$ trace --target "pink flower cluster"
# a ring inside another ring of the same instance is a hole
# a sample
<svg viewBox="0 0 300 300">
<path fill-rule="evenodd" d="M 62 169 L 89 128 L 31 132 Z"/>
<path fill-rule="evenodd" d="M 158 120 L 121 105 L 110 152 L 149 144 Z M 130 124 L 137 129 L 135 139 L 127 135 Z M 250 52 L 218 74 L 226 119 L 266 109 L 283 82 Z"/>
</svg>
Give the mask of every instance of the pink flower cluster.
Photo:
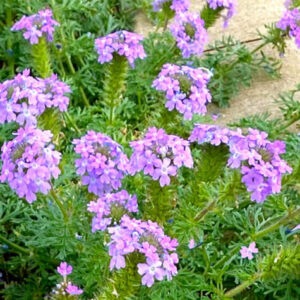
<svg viewBox="0 0 300 300">
<path fill-rule="evenodd" d="M 170 176 L 176 176 L 179 168 L 185 166 L 189 168 L 193 168 L 193 160 L 189 146 L 189 142 L 175 135 L 167 135 L 163 129 L 158 129 L 152 126 L 146 133 L 144 139 L 131 142 L 130 145 L 134 151 L 130 159 L 129 169 L 129 173 L 133 175 L 142 170 L 146 175 L 150 175 L 155 180 L 159 180 L 159 182 L 162 187 L 170 184 Z"/>
<path fill-rule="evenodd" d="M 54 27 L 60 24 L 52 18 L 53 15 L 51 9 L 46 9 L 40 11 L 36 14 L 29 16 L 22 16 L 22 18 L 12 26 L 11 30 L 16 31 L 20 30 L 24 31 L 23 36 L 26 40 L 29 40 L 30 44 L 38 44 L 39 38 L 44 37 L 50 42 L 53 42 Z"/>
<path fill-rule="evenodd" d="M 295 38 L 295 42 L 298 48 L 300 48 L 300 24 L 299 26 L 300 20 L 300 11 L 297 7 L 293 9 L 287 9 L 284 14 L 280 21 L 276 23 L 277 28 L 278 28 L 287 32 L 290 36 L 291 37 Z"/>
<path fill-rule="evenodd" d="M 37 117 L 43 113 L 48 108 L 55 107 L 62 111 L 66 111 L 69 103 L 69 99 L 65 94 L 71 91 L 69 86 L 58 80 L 56 75 L 53 74 L 51 77 L 45 79 L 35 78 L 29 75 L 29 70 L 24 70 L 22 74 L 18 74 L 11 80 L 7 80 L 0 84 L 0 124 L 14 121 L 23 126 L 35 126 L 37 123 Z"/>
<path fill-rule="evenodd" d="M 62 277 L 63 275 L 63 280 L 61 283 L 56 285 L 56 290 L 55 288 L 52 292 L 57 295 L 66 295 L 66 294 L 75 296 L 76 295 L 81 295 L 84 291 L 78 287 L 79 286 L 73 285 L 71 281 L 67 281 L 67 276 L 71 274 L 73 270 L 72 266 L 67 264 L 66 262 L 61 262 L 61 264 L 57 267 L 57 271 Z"/>
<path fill-rule="evenodd" d="M 164 91 L 167 101 L 165 106 L 170 111 L 175 109 L 183 115 L 184 119 L 191 120 L 194 114 L 204 115 L 207 111 L 206 104 L 210 102 L 212 97 L 207 86 L 212 74 L 208 70 L 201 68 L 193 68 L 186 66 L 179 66 L 171 64 L 165 64 L 158 76 L 154 81 L 152 85 L 154 88 L 160 91 Z"/>
<path fill-rule="evenodd" d="M 104 134 L 93 131 L 88 131 L 88 133 L 80 139 L 76 139 L 72 142 L 75 144 L 75 153 L 80 154 L 80 158 L 75 160 L 77 174 L 82 176 L 82 184 L 88 186 L 88 191 L 96 195 L 101 196 L 106 193 L 119 189 L 121 186 L 121 182 L 125 174 L 127 174 L 128 160 L 127 156 L 123 153 L 120 145 Z"/>
<path fill-rule="evenodd" d="M 138 58 L 142 59 L 146 57 L 146 54 L 143 47 L 141 43 L 143 37 L 135 33 L 129 32 L 124 30 L 109 34 L 103 37 L 95 39 L 95 47 L 97 52 L 99 56 L 97 61 L 102 64 L 106 62 L 113 60 L 113 56 L 117 54 L 117 55 L 124 56 L 128 59 L 129 63 L 133 66 L 134 65 L 134 61 Z"/>
<path fill-rule="evenodd" d="M 111 238 L 109 245 L 109 255 L 111 256 L 110 269 L 118 269 L 125 268 L 126 264 L 125 256 L 134 252 L 139 252 L 145 256 L 145 262 L 137 264 L 138 272 L 142 277 L 142 284 L 149 287 L 153 285 L 155 279 L 162 281 L 165 278 L 171 280 L 173 276 L 177 274 L 178 255 L 174 252 L 178 244 L 177 240 L 165 235 L 162 228 L 157 223 L 150 221 L 145 222 L 140 220 L 132 219 L 124 214 L 119 225 L 107 228 Z"/>
<path fill-rule="evenodd" d="M 234 15 L 236 11 L 236 7 L 237 3 L 236 0 L 207 0 L 207 3 L 210 8 L 215 10 L 219 8 L 224 9 L 224 8 L 228 10 L 225 19 L 224 23 L 224 27 L 227 27 L 228 25 L 228 20 Z"/>
<path fill-rule="evenodd" d="M 39 193 L 47 194 L 51 188 L 51 178 L 57 178 L 60 173 L 58 166 L 61 158 L 61 154 L 53 149 L 54 145 L 50 144 L 52 136 L 51 131 L 44 131 L 31 127 L 21 128 L 17 131 L 16 136 L 12 141 L 3 143 L 1 157 L 3 162 L 0 179 L 1 182 L 7 182 L 13 190 L 15 190 L 19 197 L 23 197 L 30 203 L 36 200 L 36 194 Z"/>
<path fill-rule="evenodd" d="M 197 13 L 186 12 L 184 13 L 176 14 L 174 19 L 170 26 L 170 30 L 177 43 L 177 47 L 181 50 L 182 55 L 184 58 L 188 58 L 192 55 L 200 56 L 203 52 L 204 48 L 208 42 L 208 34 L 204 26 L 204 22 Z"/>
<path fill-rule="evenodd" d="M 272 194 L 280 192 L 282 175 L 286 173 L 291 173 L 292 169 L 288 165 L 279 155 L 285 153 L 285 144 L 281 141 L 270 142 L 267 138 L 267 134 L 254 129 L 248 128 L 248 135 L 243 135 L 241 129 L 233 130 L 225 128 L 221 128 L 215 125 L 197 124 L 194 128 L 189 139 L 192 142 L 197 142 L 198 144 L 207 143 L 218 146 L 222 143 L 228 145 L 230 154 L 228 165 L 231 168 L 241 168 L 242 178 L 242 182 L 246 185 L 247 189 L 251 194 L 251 200 L 255 201 L 259 203 L 265 201 L 266 197 Z"/>
<path fill-rule="evenodd" d="M 126 190 L 122 190 L 115 193 L 107 193 L 102 196 L 95 201 L 91 201 L 88 205 L 88 211 L 92 212 L 96 214 L 92 220 L 92 232 L 99 230 L 103 231 L 111 224 L 115 222 L 120 220 L 122 216 L 131 212 L 138 212 L 138 207 L 136 195 L 130 196 Z"/>
<path fill-rule="evenodd" d="M 153 10 L 154 11 L 156 12 L 162 9 L 166 5 L 172 10 L 176 12 L 176 13 L 183 12 L 187 11 L 190 5 L 189 0 L 155 0 L 152 2 Z"/>
</svg>

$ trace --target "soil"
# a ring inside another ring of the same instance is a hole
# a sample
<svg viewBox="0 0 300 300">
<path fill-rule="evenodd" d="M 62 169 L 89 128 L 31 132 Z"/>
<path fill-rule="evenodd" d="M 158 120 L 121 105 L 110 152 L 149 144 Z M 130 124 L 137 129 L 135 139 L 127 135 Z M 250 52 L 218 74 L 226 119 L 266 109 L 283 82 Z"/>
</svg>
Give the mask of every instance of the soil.
<svg viewBox="0 0 300 300">
<path fill-rule="evenodd" d="M 290 90 L 294 88 L 296 84 L 300 82 L 300 49 L 296 48 L 294 41 L 289 39 L 287 43 L 288 46 L 284 57 L 280 58 L 282 62 L 282 67 L 280 71 L 281 77 L 273 79 L 269 76 L 257 76 L 253 81 L 249 88 L 242 88 L 240 92 L 230 102 L 230 107 L 226 108 L 220 108 L 212 104 L 208 106 L 209 113 L 219 115 L 217 123 L 224 125 L 230 122 L 237 121 L 242 118 L 254 114 L 260 114 L 266 112 L 270 113 L 272 117 L 280 116 L 280 111 L 277 104 L 274 101 L 281 92 Z M 284 0 L 238 0 L 238 5 L 236 14 L 229 20 L 229 25 L 225 30 L 223 27 L 223 20 L 220 18 L 217 22 L 209 31 L 210 43 L 216 40 L 221 39 L 223 35 L 230 35 L 235 39 L 242 41 L 254 39 L 258 37 L 257 30 L 261 32 L 265 32 L 265 24 L 276 22 L 280 19 L 285 9 L 284 4 Z M 135 31 L 145 36 L 154 29 L 154 27 L 143 13 L 139 13 L 136 18 L 137 22 Z M 199 12 L 206 1 L 202 0 L 190 0 L 191 4 L 190 10 Z M 271 49 L 266 49 L 266 53 L 279 58 L 278 51 Z M 260 42 L 253 42 L 250 47 L 256 47 Z"/>
</svg>

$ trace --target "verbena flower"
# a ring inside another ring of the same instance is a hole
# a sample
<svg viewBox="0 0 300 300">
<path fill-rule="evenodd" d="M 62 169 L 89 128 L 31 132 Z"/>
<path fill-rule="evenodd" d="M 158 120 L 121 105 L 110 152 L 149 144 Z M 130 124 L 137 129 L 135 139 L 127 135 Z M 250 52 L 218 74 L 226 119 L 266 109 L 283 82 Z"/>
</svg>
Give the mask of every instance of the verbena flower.
<svg viewBox="0 0 300 300">
<path fill-rule="evenodd" d="M 53 134 L 49 131 L 44 131 L 31 127 L 26 128 L 21 128 L 17 131 L 16 136 L 12 141 L 6 142 L 3 144 L 1 158 L 3 162 L 0 179 L 1 182 L 8 182 L 9 186 L 17 193 L 19 197 L 24 197 L 30 204 L 37 199 L 37 193 L 47 194 L 51 188 L 51 178 L 57 178 L 60 173 L 60 170 L 58 166 L 61 158 L 61 154 L 54 150 L 54 146 L 50 143 Z"/>
<path fill-rule="evenodd" d="M 46 9 L 40 11 L 36 14 L 29 16 L 22 16 L 22 18 L 12 26 L 11 30 L 16 31 L 20 31 L 18 30 L 24 31 L 23 36 L 26 40 L 29 40 L 30 44 L 38 44 L 40 37 L 45 37 L 49 42 L 53 42 L 53 36 L 55 28 L 54 27 L 60 24 L 52 18 L 53 15 L 51 9 Z"/>
<path fill-rule="evenodd" d="M 250 260 L 254 259 L 253 258 L 253 254 L 258 253 L 258 248 L 256 248 L 256 244 L 257 243 L 254 242 L 250 243 L 249 247 L 243 246 L 242 247 L 240 251 L 241 257 L 244 258 L 248 258 Z"/>
<path fill-rule="evenodd" d="M 218 146 L 222 143 L 228 145 L 230 154 L 227 165 L 231 168 L 240 168 L 242 175 L 242 182 L 246 185 L 247 189 L 251 194 L 251 200 L 259 203 L 265 201 L 266 197 L 272 194 L 279 193 L 281 189 L 281 183 L 282 175 L 286 173 L 291 173 L 292 170 L 285 161 L 281 159 L 280 154 L 285 153 L 285 144 L 281 141 L 270 142 L 267 138 L 267 134 L 254 129 L 248 128 L 248 135 L 244 135 L 240 129 L 234 130 L 230 130 L 226 128 L 221 128 L 215 125 L 197 124 L 194 128 L 189 139 L 192 142 L 196 141 L 198 144 L 207 143 Z"/>
<path fill-rule="evenodd" d="M 129 172 L 133 175 L 138 172 L 143 171 L 145 175 L 150 175 L 154 180 L 158 180 L 161 186 L 170 185 L 170 176 L 176 176 L 179 168 L 183 166 L 190 168 L 193 168 L 193 160 L 189 146 L 189 142 L 175 135 L 167 135 L 163 129 L 158 129 L 152 126 L 146 133 L 144 139 L 131 142 L 130 145 L 133 149 L 133 153 L 130 159 Z"/>
<path fill-rule="evenodd" d="M 73 295 L 79 295 L 83 293 L 83 290 L 78 287 L 79 286 L 73 285 L 72 281 L 67 281 L 67 276 L 71 274 L 73 270 L 72 266 L 67 264 L 66 262 L 61 262 L 61 264 L 57 267 L 57 271 L 62 277 L 63 275 L 63 281 L 55 286 L 57 287 L 52 292 L 56 295 L 61 295 L 65 296 L 66 294 Z"/>
<path fill-rule="evenodd" d="M 118 269 L 125 268 L 126 264 L 125 256 L 134 252 L 138 252 L 144 255 L 146 263 L 141 263 L 137 264 L 139 274 L 142 275 L 142 284 L 149 287 L 153 285 L 155 279 L 160 280 L 167 278 L 169 281 L 173 276 L 177 274 L 178 255 L 175 253 L 178 243 L 176 239 L 172 239 L 164 234 L 163 230 L 157 223 L 150 221 L 144 221 L 133 219 L 125 215 L 121 220 L 120 225 L 108 228 L 111 239 L 108 245 L 109 247 L 109 255 L 111 256 L 110 269 Z"/>
<path fill-rule="evenodd" d="M 71 274 L 73 269 L 71 265 L 69 265 L 65 262 L 61 262 L 61 264 L 57 267 L 57 271 L 61 276 L 65 277 L 70 274 Z"/>
<path fill-rule="evenodd" d="M 79 295 L 83 293 L 83 290 L 78 287 L 79 286 L 74 285 L 70 282 L 69 282 L 65 290 L 69 295 Z"/>
<path fill-rule="evenodd" d="M 97 61 L 102 64 L 108 62 L 112 60 L 114 55 L 125 56 L 129 62 L 133 67 L 134 61 L 138 58 L 142 59 L 146 57 L 146 54 L 143 47 L 141 43 L 143 37 L 135 33 L 130 32 L 123 30 L 124 31 L 119 31 L 109 34 L 106 36 L 95 39 L 95 47 L 97 52 L 99 56 Z"/>
<path fill-rule="evenodd" d="M 188 0 L 155 0 L 152 2 L 153 10 L 154 11 L 156 12 L 162 9 L 164 5 L 168 6 L 172 11 L 173 9 L 176 13 L 183 12 L 184 12 L 188 10 L 190 4 Z"/>
<path fill-rule="evenodd" d="M 236 0 L 207 0 L 207 3 L 210 8 L 215 10 L 219 8 L 223 8 L 227 9 L 227 14 L 225 18 L 224 24 L 224 28 L 228 26 L 228 20 L 235 14 L 236 10 L 236 4 L 237 6 Z"/>
<path fill-rule="evenodd" d="M 138 211 L 137 199 L 135 195 L 131 196 L 126 190 L 122 190 L 115 193 L 107 193 L 102 196 L 96 201 L 91 201 L 88 205 L 88 211 L 92 212 L 96 214 L 92 220 L 92 232 L 99 230 L 105 230 L 108 226 L 116 221 L 119 221 L 123 215 Z"/>
<path fill-rule="evenodd" d="M 206 106 L 212 99 L 210 92 L 207 86 L 212 75 L 208 70 L 201 68 L 193 68 L 186 66 L 179 66 L 171 64 L 165 64 L 158 76 L 153 82 L 152 86 L 157 90 L 165 92 L 165 96 L 167 100 L 165 105 L 168 110 L 171 111 L 175 109 L 183 115 L 184 119 L 191 120 L 194 114 L 204 115 L 207 111 Z"/>
<path fill-rule="evenodd" d="M 101 196 L 112 191 L 121 188 L 121 182 L 125 174 L 127 174 L 128 160 L 127 156 L 123 153 L 120 145 L 104 134 L 92 131 L 88 131 L 88 133 L 80 139 L 76 139 L 72 142 L 75 144 L 75 153 L 80 154 L 80 158 L 75 160 L 77 174 L 82 176 L 82 184 L 88 186 L 88 191 L 96 195 Z"/>
<path fill-rule="evenodd" d="M 300 10 L 297 8 L 295 8 L 290 10 L 286 10 L 283 16 L 280 20 L 276 25 L 279 29 L 286 31 L 289 35 L 295 39 L 295 42 L 298 48 L 300 48 Z"/>
<path fill-rule="evenodd" d="M 48 108 L 52 107 L 57 108 L 61 111 L 66 111 L 69 103 L 69 98 L 65 95 L 71 91 L 69 86 L 57 79 L 57 75 L 54 74 L 50 77 L 45 79 L 35 78 L 29 75 L 29 70 L 24 70 L 22 73 L 18 74 L 11 80 L 7 80 L 0 84 L 0 124 L 7 122 L 16 122 L 23 126 L 35 126 L 37 123 L 37 117 L 43 113 Z"/>
<path fill-rule="evenodd" d="M 186 13 L 176 15 L 173 21 L 170 25 L 170 30 L 177 43 L 177 47 L 181 50 L 181 53 L 184 58 L 188 58 L 193 55 L 200 56 L 203 52 L 204 48 L 208 42 L 208 34 L 204 26 L 204 21 L 200 18 L 199 14 L 195 13 L 185 12 Z"/>
</svg>

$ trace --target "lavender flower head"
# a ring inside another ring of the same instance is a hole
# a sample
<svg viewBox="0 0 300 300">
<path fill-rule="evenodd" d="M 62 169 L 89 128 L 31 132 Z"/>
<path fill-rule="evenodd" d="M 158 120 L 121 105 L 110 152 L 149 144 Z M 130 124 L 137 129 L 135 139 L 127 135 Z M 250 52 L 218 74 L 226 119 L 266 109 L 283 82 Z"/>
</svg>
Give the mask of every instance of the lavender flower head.
<svg viewBox="0 0 300 300">
<path fill-rule="evenodd" d="M 207 0 L 207 3 L 210 8 L 214 10 L 221 8 L 222 9 L 227 9 L 227 14 L 225 18 L 224 24 L 224 28 L 228 26 L 228 20 L 235 14 L 237 5 L 236 0 Z"/>
<path fill-rule="evenodd" d="M 193 68 L 186 66 L 180 66 L 169 64 L 165 64 L 158 76 L 154 81 L 152 85 L 155 88 L 160 91 L 164 91 L 167 101 L 165 105 L 168 110 L 171 111 L 175 109 L 183 115 L 184 119 L 191 120 L 194 113 L 195 114 L 203 115 L 207 112 L 206 104 L 211 101 L 211 94 L 207 87 L 209 81 L 212 75 L 208 70 L 201 68 Z"/>
<path fill-rule="evenodd" d="M 40 193 L 47 194 L 51 188 L 51 178 L 57 178 L 60 173 L 60 170 L 58 166 L 61 158 L 61 154 L 54 150 L 54 146 L 50 143 L 51 141 L 52 135 L 50 131 L 44 131 L 31 127 L 26 128 L 21 128 L 17 131 L 16 136 L 12 141 L 6 142 L 3 144 L 1 158 L 3 162 L 0 179 L 1 182 L 7 182 L 12 189 L 15 190 L 19 197 L 25 198 L 30 204 L 37 199 L 36 193 Z"/>
<path fill-rule="evenodd" d="M 190 4 L 188 0 L 155 0 L 152 2 L 153 10 L 153 11 L 157 12 L 164 8 L 164 6 L 168 7 L 169 8 L 177 13 L 182 12 L 186 12 L 188 9 Z"/>
<path fill-rule="evenodd" d="M 69 103 L 69 98 L 65 94 L 70 92 L 70 87 L 57 79 L 57 74 L 45 79 L 35 78 L 29 75 L 29 70 L 24 70 L 22 74 L 18 74 L 11 80 L 7 80 L 0 84 L 0 124 L 7 122 L 16 122 L 22 126 L 35 126 L 37 123 L 37 117 L 43 113 L 47 108 L 54 107 L 58 108 L 61 111 L 66 111 Z"/>
<path fill-rule="evenodd" d="M 138 212 L 138 207 L 136 195 L 130 196 L 126 190 L 122 190 L 115 193 L 107 193 L 102 196 L 96 201 L 91 201 L 88 205 L 88 211 L 92 212 L 96 214 L 92 220 L 92 232 L 99 230 L 103 231 L 111 224 L 120 220 L 122 216 L 131 212 Z"/>
<path fill-rule="evenodd" d="M 291 37 L 295 38 L 295 42 L 297 47 L 300 48 L 300 12 L 298 8 L 295 8 L 290 10 L 286 10 L 283 16 L 280 20 L 276 25 L 279 29 L 286 31 L 289 35 Z"/>
<path fill-rule="evenodd" d="M 181 50 L 183 58 L 188 58 L 192 55 L 200 56 L 202 53 L 206 44 L 208 43 L 208 35 L 206 30 L 204 27 L 204 21 L 200 18 L 199 14 L 195 13 L 186 12 L 183 14 L 177 14 L 174 19 L 170 26 L 170 30 L 177 43 L 177 47 Z"/>
<path fill-rule="evenodd" d="M 80 158 L 75 160 L 77 174 L 82 176 L 82 184 L 88 186 L 88 191 L 96 195 L 101 196 L 106 193 L 119 189 L 121 186 L 121 182 L 125 174 L 127 174 L 128 162 L 127 156 L 123 153 L 120 145 L 104 134 L 92 131 L 88 131 L 88 133 L 80 139 L 76 139 L 72 142 L 75 144 L 75 152 L 80 155 Z"/>
<path fill-rule="evenodd" d="M 189 139 L 192 142 L 196 141 L 198 144 L 207 143 L 218 146 L 222 143 L 228 145 L 230 154 L 227 165 L 231 168 L 240 168 L 242 175 L 242 182 L 246 185 L 247 189 L 251 194 L 251 200 L 260 203 L 265 201 L 267 196 L 280 192 L 281 188 L 281 182 L 283 174 L 287 173 L 291 173 L 292 169 L 288 165 L 279 155 L 285 153 L 285 144 L 281 141 L 276 141 L 272 142 L 267 139 L 267 134 L 254 129 L 248 128 L 248 135 L 244 135 L 240 129 L 235 130 L 230 130 L 226 128 L 220 128 L 216 125 L 198 124 L 194 128 Z"/>
<path fill-rule="evenodd" d="M 66 262 L 61 262 L 61 264 L 57 267 L 57 271 L 62 277 L 63 275 L 63 280 L 61 283 L 56 285 L 56 290 L 55 288 L 52 292 L 57 295 L 61 295 L 65 297 L 66 294 L 71 295 L 79 295 L 83 293 L 83 290 L 78 287 L 79 286 L 73 285 L 71 281 L 67 281 L 67 276 L 71 274 L 73 270 L 72 266 L 67 264 Z"/>
<path fill-rule="evenodd" d="M 134 65 L 134 61 L 138 58 L 142 59 L 146 57 L 146 54 L 143 47 L 141 43 L 143 37 L 135 33 L 129 32 L 124 30 L 109 34 L 105 37 L 97 38 L 95 41 L 95 47 L 97 52 L 99 56 L 97 61 L 102 64 L 106 62 L 113 60 L 114 55 L 125 56 L 129 62 L 132 67 Z"/>
<path fill-rule="evenodd" d="M 175 135 L 167 135 L 163 129 L 158 129 L 154 127 L 148 129 L 147 133 L 145 135 L 144 139 L 138 141 L 134 141 L 129 144 L 133 150 L 133 153 L 130 159 L 129 172 L 132 175 L 140 171 L 144 171 L 144 174 L 149 175 L 155 180 L 159 180 L 159 182 L 162 187 L 170 184 L 170 176 L 176 176 L 179 168 L 183 166 L 190 168 L 193 168 L 193 160 L 189 146 L 189 142 Z"/>
<path fill-rule="evenodd" d="M 162 228 L 157 223 L 150 221 L 144 221 L 132 219 L 125 215 L 122 218 L 120 224 L 114 227 L 109 227 L 108 231 L 111 237 L 109 244 L 109 254 L 111 257 L 110 268 L 111 270 L 125 268 L 126 264 L 125 256 L 134 252 L 139 252 L 145 256 L 145 262 L 137 264 L 138 272 L 142 277 L 142 284 L 149 287 L 153 285 L 155 279 L 162 281 L 165 278 L 171 280 L 173 276 L 177 274 L 176 264 L 178 263 L 178 257 L 175 251 L 178 244 L 177 240 L 165 235 Z"/>
<path fill-rule="evenodd" d="M 20 30 L 24 31 L 23 36 L 26 40 L 29 40 L 30 44 L 38 44 L 39 38 L 44 37 L 50 42 L 53 42 L 54 27 L 60 24 L 52 18 L 53 15 L 51 9 L 46 9 L 40 11 L 36 14 L 29 16 L 22 16 L 22 18 L 12 26 L 11 30 L 16 31 Z"/>
</svg>

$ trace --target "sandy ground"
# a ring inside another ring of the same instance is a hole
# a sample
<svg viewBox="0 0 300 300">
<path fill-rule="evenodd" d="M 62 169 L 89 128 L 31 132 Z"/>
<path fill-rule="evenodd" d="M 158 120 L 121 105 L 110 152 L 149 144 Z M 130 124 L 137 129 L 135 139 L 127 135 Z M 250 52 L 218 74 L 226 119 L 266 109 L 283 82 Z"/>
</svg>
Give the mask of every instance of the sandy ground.
<svg viewBox="0 0 300 300">
<path fill-rule="evenodd" d="M 217 121 L 220 124 L 225 124 L 229 122 L 236 121 L 243 117 L 257 113 L 269 112 L 272 116 L 276 116 L 280 113 L 278 108 L 274 101 L 278 96 L 280 92 L 289 90 L 294 88 L 296 84 L 300 82 L 300 49 L 298 50 L 292 40 L 289 39 L 287 51 L 282 59 L 281 78 L 277 79 L 272 79 L 266 76 L 255 78 L 252 83 L 251 87 L 242 89 L 239 94 L 232 99 L 229 108 L 222 109 L 210 104 L 208 108 L 210 113 L 218 113 L 220 117 Z M 219 19 L 217 23 L 209 29 L 210 43 L 217 39 L 221 39 L 223 35 L 230 35 L 241 41 L 257 38 L 257 30 L 265 33 L 265 26 L 263 25 L 278 21 L 281 17 L 284 10 L 284 0 L 238 0 L 237 12 L 229 22 L 229 26 L 224 30 L 222 25 L 223 20 Z M 146 36 L 149 31 L 154 30 L 153 26 L 142 13 L 137 16 L 136 32 Z M 199 11 L 205 2 L 204 0 L 191 0 L 191 11 Z M 274 57 L 278 57 L 278 53 L 269 48 L 266 53 L 272 53 Z M 252 43 L 251 46 L 255 47 L 259 44 Z"/>
</svg>

